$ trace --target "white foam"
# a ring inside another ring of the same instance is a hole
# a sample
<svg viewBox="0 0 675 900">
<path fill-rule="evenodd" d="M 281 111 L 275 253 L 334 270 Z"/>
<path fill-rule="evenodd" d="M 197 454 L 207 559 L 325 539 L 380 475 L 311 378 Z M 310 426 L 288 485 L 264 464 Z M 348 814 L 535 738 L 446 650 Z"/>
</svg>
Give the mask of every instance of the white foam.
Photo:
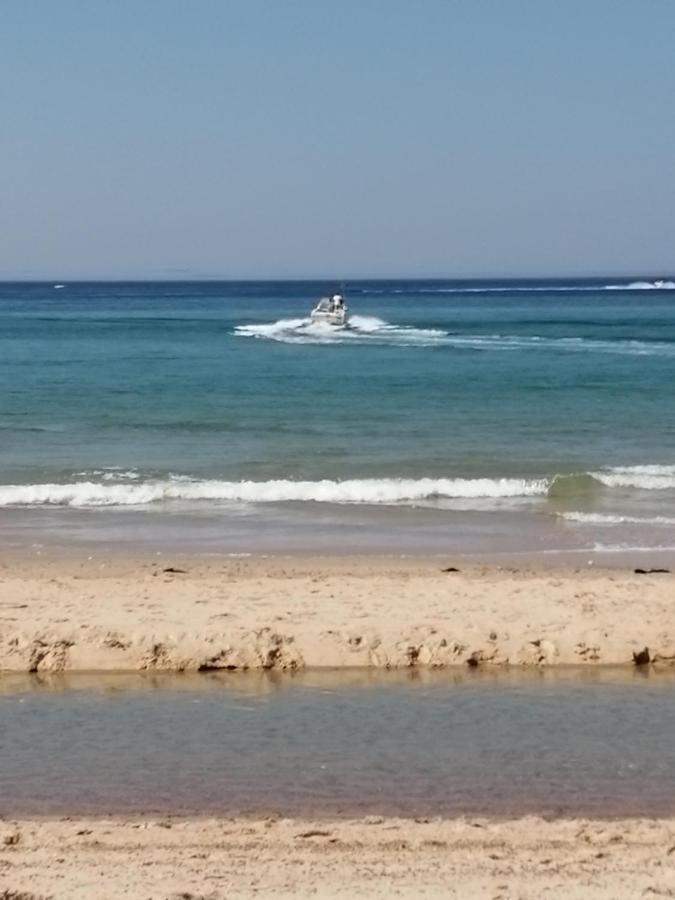
<svg viewBox="0 0 675 900">
<path fill-rule="evenodd" d="M 0 507 L 56 505 L 78 507 L 121 506 L 139 506 L 165 501 L 211 501 L 257 503 L 271 503 L 305 501 L 340 504 L 390 504 L 407 503 L 433 498 L 502 498 L 545 495 L 548 482 L 506 478 L 450 479 L 444 478 L 398 479 L 394 478 L 308 481 L 276 480 L 262 482 L 246 481 L 191 480 L 185 478 L 174 477 L 167 479 L 135 484 L 100 483 L 85 481 L 63 484 L 0 485 Z"/>
<path fill-rule="evenodd" d="M 300 318 L 296 319 L 282 319 L 272 323 L 244 325 L 235 327 L 235 333 L 240 336 L 258 338 L 263 338 L 275 340 L 282 339 L 284 335 L 292 333 L 311 326 L 311 319 L 307 318 Z"/>
<path fill-rule="evenodd" d="M 666 526 L 675 525 L 675 518 L 659 516 L 653 517 L 640 517 L 625 515 L 616 515 L 596 513 L 570 512 L 558 514 L 561 519 L 582 524 L 606 526 L 611 526 L 627 524 L 634 524 L 654 526 Z"/>
<path fill-rule="evenodd" d="M 348 320 L 346 327 L 337 327 L 324 323 L 313 322 L 309 317 L 298 319 L 281 319 L 272 323 L 235 326 L 234 334 L 241 337 L 257 338 L 292 344 L 338 344 L 371 342 L 428 346 L 443 340 L 447 336 L 447 332 L 436 329 L 423 329 L 406 326 L 393 325 L 375 316 L 353 315 Z"/>
<path fill-rule="evenodd" d="M 638 465 L 626 467 L 614 467 L 605 471 L 594 472 L 592 476 L 606 486 L 616 488 L 625 487 L 646 490 L 664 490 L 675 489 L 675 465 Z"/>
<path fill-rule="evenodd" d="M 612 290 L 671 290 L 675 289 L 675 282 L 668 280 L 657 280 L 653 282 L 643 281 L 637 281 L 624 285 L 607 285 L 605 289 Z"/>
<path fill-rule="evenodd" d="M 370 333 L 386 327 L 389 327 L 387 322 L 375 316 L 358 315 L 354 315 L 349 318 L 349 327 L 368 333 Z"/>
<path fill-rule="evenodd" d="M 137 471 L 132 469 L 125 470 L 121 467 L 114 466 L 101 469 L 87 470 L 75 473 L 75 477 L 87 480 L 94 478 L 100 478 L 105 481 L 119 481 L 123 482 L 132 481 L 137 481 L 141 478 L 141 474 Z"/>
<path fill-rule="evenodd" d="M 606 290 L 621 291 L 650 290 L 675 290 L 675 282 L 665 279 L 652 281 L 639 280 L 627 283 L 621 283 L 573 285 L 486 285 L 433 288 L 418 288 L 412 287 L 388 290 L 378 289 L 364 289 L 359 292 L 363 295 L 374 294 L 378 295 L 395 294 L 411 295 L 434 294 L 462 294 L 523 293 L 594 292 Z"/>
<path fill-rule="evenodd" d="M 620 544 L 616 545 L 599 543 L 595 543 L 591 549 L 592 552 L 603 553 L 646 553 L 669 552 L 675 551 L 675 546 L 669 545 L 636 545 Z"/>
<path fill-rule="evenodd" d="M 611 341 L 573 337 L 552 338 L 536 335 L 484 334 L 452 334 L 443 330 L 391 324 L 375 316 L 355 315 L 348 320 L 348 327 L 336 327 L 322 323 L 313 323 L 310 318 L 294 319 L 282 319 L 272 323 L 243 325 L 235 327 L 234 334 L 241 337 L 255 338 L 291 344 L 389 344 L 402 346 L 427 347 L 445 346 L 466 350 L 495 351 L 547 351 L 612 354 L 639 356 L 675 356 L 675 344 L 664 342 L 647 342 L 636 340 L 623 340 Z"/>
<path fill-rule="evenodd" d="M 663 342 L 645 342 L 637 340 L 623 340 L 611 341 L 573 337 L 550 338 L 537 335 L 508 335 L 496 334 L 472 335 L 449 335 L 443 343 L 462 349 L 509 351 L 554 351 L 570 353 L 593 353 L 638 356 L 675 356 L 675 344 Z"/>
<path fill-rule="evenodd" d="M 560 482 L 560 476 L 549 478 L 369 478 L 306 480 L 277 479 L 262 481 L 201 480 L 182 475 L 171 475 L 165 478 L 144 478 L 135 470 L 125 470 L 96 469 L 69 483 L 21 484 L 0 485 L 0 507 L 57 505 L 77 507 L 144 506 L 163 502 L 188 501 L 208 501 L 235 504 L 306 502 L 341 504 L 420 504 L 451 505 L 472 501 L 483 503 L 505 499 L 523 502 L 532 497 L 546 497 L 551 486 Z M 654 464 L 611 468 L 588 474 L 607 488 L 633 488 L 651 490 L 675 489 L 675 465 Z M 597 524 L 675 524 L 675 519 L 664 518 L 646 519 L 588 513 L 561 513 L 567 520 Z"/>
</svg>

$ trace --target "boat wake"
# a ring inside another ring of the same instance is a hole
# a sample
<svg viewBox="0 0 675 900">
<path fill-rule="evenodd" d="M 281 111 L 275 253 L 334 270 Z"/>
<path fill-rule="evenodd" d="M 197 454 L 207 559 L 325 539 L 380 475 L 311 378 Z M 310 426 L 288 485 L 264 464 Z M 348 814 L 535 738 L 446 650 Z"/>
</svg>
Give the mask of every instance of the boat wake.
<svg viewBox="0 0 675 900">
<path fill-rule="evenodd" d="M 319 322 L 312 322 L 310 317 L 294 319 L 283 319 L 267 324 L 254 324 L 237 326 L 234 333 L 238 336 L 262 339 L 294 344 L 330 344 L 363 343 L 408 344 L 420 346 L 430 346 L 444 341 L 449 333 L 438 329 L 425 329 L 408 326 L 393 325 L 375 316 L 352 315 L 345 326 L 341 327 Z"/>
<path fill-rule="evenodd" d="M 668 279 L 659 279 L 652 281 L 642 280 L 623 283 L 559 285 L 529 285 L 525 284 L 493 285 L 487 284 L 434 287 L 413 286 L 401 288 L 362 288 L 358 293 L 365 295 L 380 295 L 393 294 L 408 295 L 443 294 L 486 294 L 571 293 L 611 291 L 624 291 L 659 290 L 664 291 L 675 290 L 675 281 Z"/>
<path fill-rule="evenodd" d="M 385 345 L 419 347 L 449 347 L 457 350 L 476 351 L 544 351 L 551 352 L 616 354 L 634 356 L 675 356 L 675 344 L 663 341 L 644 341 L 627 338 L 608 340 L 579 337 L 547 337 L 539 335 L 495 334 L 459 334 L 436 328 L 423 328 L 407 325 L 394 325 L 374 316 L 352 315 L 345 327 L 313 322 L 310 318 L 282 319 L 272 323 L 239 325 L 234 330 L 235 336 L 292 344 L 359 345 Z"/>
</svg>

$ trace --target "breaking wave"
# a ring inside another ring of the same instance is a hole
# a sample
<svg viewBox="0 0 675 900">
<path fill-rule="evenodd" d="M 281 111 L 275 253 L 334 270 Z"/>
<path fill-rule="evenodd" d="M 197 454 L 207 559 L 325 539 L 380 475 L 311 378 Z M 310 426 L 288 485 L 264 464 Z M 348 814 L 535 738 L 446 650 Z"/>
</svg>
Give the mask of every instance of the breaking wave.
<svg viewBox="0 0 675 900">
<path fill-rule="evenodd" d="M 71 507 L 126 507 L 179 502 L 205 502 L 231 504 L 255 504 L 299 502 L 376 505 L 407 505 L 447 500 L 496 501 L 529 498 L 560 500 L 582 497 L 592 497 L 595 493 L 614 488 L 632 488 L 642 490 L 675 490 L 675 465 L 643 465 L 630 467 L 617 467 L 600 471 L 537 478 L 489 477 L 467 478 L 357 478 L 341 480 L 305 480 L 275 479 L 267 481 L 199 479 L 179 475 L 145 478 L 133 470 L 112 472 L 103 470 L 80 474 L 87 477 L 65 483 L 21 484 L 0 485 L 0 507 L 66 506 Z M 562 513 L 563 517 L 573 521 L 587 521 L 602 525 L 605 520 L 583 518 L 587 513 Z M 670 520 L 662 519 L 655 524 L 670 524 Z M 634 521 L 627 517 L 618 517 L 622 522 Z"/>
<path fill-rule="evenodd" d="M 584 473 L 561 474 L 554 476 L 548 483 L 547 496 L 553 499 L 563 500 L 580 497 L 588 497 L 601 491 L 602 485 L 593 473 Z"/>
<path fill-rule="evenodd" d="M 615 467 L 606 471 L 595 473 L 594 477 L 604 485 L 608 487 L 629 488 L 635 488 L 645 490 L 662 490 L 675 489 L 675 465 L 639 465 L 630 467 Z"/>
<path fill-rule="evenodd" d="M 529 496 L 546 493 L 546 482 L 504 478 L 500 479 L 398 479 L 394 478 L 308 481 L 274 480 L 261 482 L 245 481 L 194 480 L 174 477 L 140 484 L 116 484 L 85 481 L 64 484 L 0 485 L 0 506 L 24 506 L 61 505 L 77 507 L 92 506 L 131 506 L 146 505 L 162 501 L 207 501 L 267 503 L 312 501 L 322 503 L 347 504 L 388 504 L 407 503 L 434 498 L 492 498 Z"/>
</svg>

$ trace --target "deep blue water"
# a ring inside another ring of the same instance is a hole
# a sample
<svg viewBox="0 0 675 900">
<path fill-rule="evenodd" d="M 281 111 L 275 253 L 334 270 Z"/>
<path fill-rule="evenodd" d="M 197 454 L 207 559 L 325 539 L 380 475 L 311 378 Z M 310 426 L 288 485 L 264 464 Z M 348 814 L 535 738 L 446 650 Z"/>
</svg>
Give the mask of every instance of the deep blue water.
<svg viewBox="0 0 675 900">
<path fill-rule="evenodd" d="M 675 492 L 675 290 L 606 279 L 580 282 L 360 282 L 346 285 L 352 327 L 343 332 L 309 325 L 306 316 L 316 298 L 336 285 L 304 282 L 79 284 L 0 284 L 0 505 L 6 509 L 52 505 L 211 509 L 223 511 L 291 502 L 420 505 L 456 512 L 506 509 L 613 517 L 605 525 L 645 524 L 659 529 L 659 541 L 672 532 Z"/>
</svg>

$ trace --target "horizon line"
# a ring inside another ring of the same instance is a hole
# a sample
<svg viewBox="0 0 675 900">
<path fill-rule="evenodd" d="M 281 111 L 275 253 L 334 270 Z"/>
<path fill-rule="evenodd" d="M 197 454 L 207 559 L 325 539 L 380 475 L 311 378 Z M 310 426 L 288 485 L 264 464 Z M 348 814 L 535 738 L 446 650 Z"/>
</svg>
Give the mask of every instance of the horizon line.
<svg viewBox="0 0 675 900">
<path fill-rule="evenodd" d="M 439 275 L 335 276 L 326 275 L 308 276 L 264 276 L 260 277 L 244 276 L 213 276 L 209 275 L 181 276 L 75 276 L 69 278 L 65 276 L 0 276 L 0 284 L 60 284 L 115 283 L 243 283 L 260 282 L 264 283 L 285 282 L 310 283 L 314 282 L 337 283 L 361 282 L 438 281 L 450 282 L 521 281 L 568 281 L 614 279 L 668 280 L 675 277 L 675 269 L 672 274 L 661 270 L 657 273 L 651 272 L 606 272 L 590 274 L 562 275 Z"/>
</svg>

